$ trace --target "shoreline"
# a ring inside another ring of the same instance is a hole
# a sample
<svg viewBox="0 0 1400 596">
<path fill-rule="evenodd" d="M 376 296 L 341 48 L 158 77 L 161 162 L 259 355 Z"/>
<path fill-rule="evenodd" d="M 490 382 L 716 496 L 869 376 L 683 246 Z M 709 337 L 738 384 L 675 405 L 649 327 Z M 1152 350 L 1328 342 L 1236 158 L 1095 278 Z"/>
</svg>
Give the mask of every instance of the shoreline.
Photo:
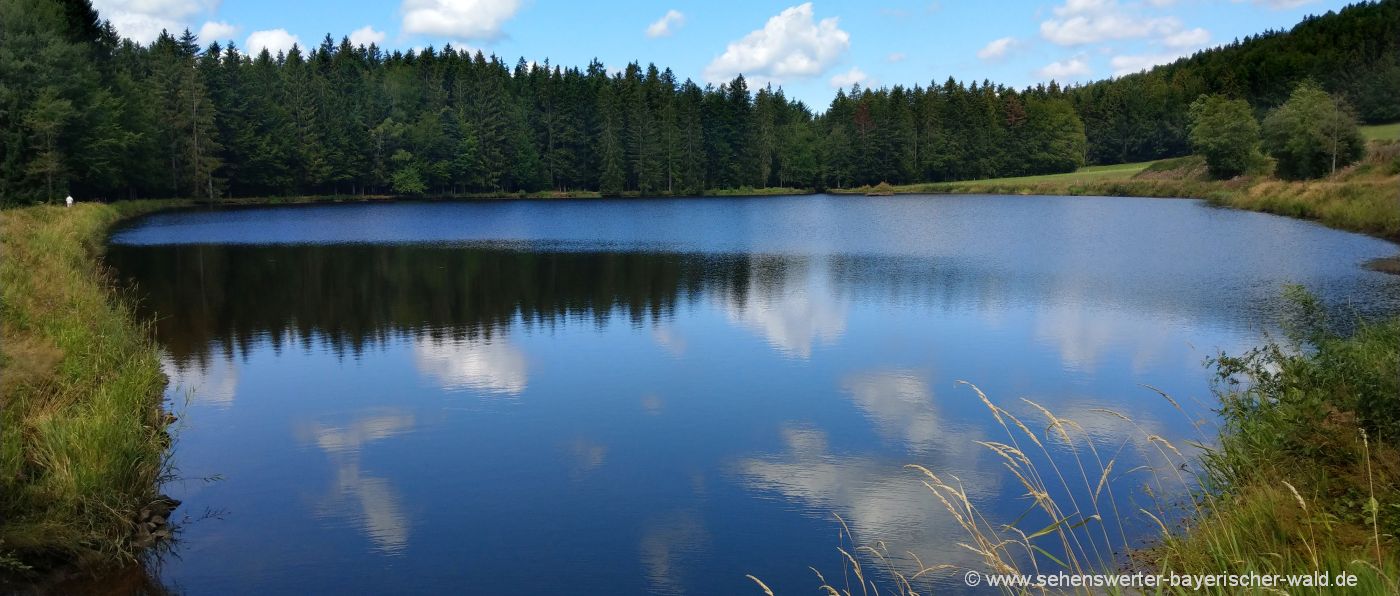
<svg viewBox="0 0 1400 596">
<path fill-rule="evenodd" d="M 1243 176 L 1228 180 L 1207 179 L 1203 158 L 1191 156 L 1134 164 L 1118 164 L 1125 177 L 1102 178 L 1103 170 L 1018 178 L 832 188 L 825 189 L 788 187 L 715 189 L 699 194 L 661 194 L 642 196 L 637 190 L 606 197 L 596 191 L 550 191 L 531 193 L 471 193 L 428 195 L 310 195 L 279 197 L 225 198 L 210 202 L 185 199 L 152 199 L 144 202 L 170 204 L 153 210 L 187 207 L 225 207 L 344 203 L 418 201 L 588 200 L 599 199 L 647 200 L 660 198 L 763 197 L 826 194 L 846 196 L 891 196 L 919 194 L 1078 196 L 1126 197 L 1203 200 L 1215 206 L 1266 213 L 1315 222 L 1339 230 L 1360 233 L 1400 244 L 1400 142 L 1372 141 L 1363 160 L 1322 179 L 1291 181 L 1265 176 Z M 1375 270 L 1391 271 L 1382 265 Z"/>
<path fill-rule="evenodd" d="M 886 193 L 871 195 L 872 186 L 822 190 L 789 188 L 717 190 L 700 195 L 640 195 L 634 192 L 605 198 L 596 192 L 432 195 L 424 196 L 378 195 L 309 195 L 289 197 L 226 198 L 211 202 L 186 199 L 151 199 L 138 202 L 155 203 L 161 206 L 124 217 L 112 226 L 113 230 L 134 217 L 161 211 L 202 208 L 224 208 L 353 203 L 617 199 L 642 201 L 655 199 L 777 197 L 825 194 L 847 197 L 878 197 L 912 195 L 969 195 L 1119 197 L 1201 200 L 1218 207 L 1257 212 L 1313 222 L 1337 230 L 1367 235 L 1400 245 L 1400 173 L 1380 177 L 1369 171 L 1343 171 L 1331 178 L 1305 181 L 1288 181 L 1259 177 L 1218 181 L 1172 177 L 1171 171 L 1164 177 L 1058 182 L 1033 181 L 988 183 L 980 181 L 945 182 L 895 186 Z M 1400 275 L 1400 249 L 1396 255 L 1373 260 L 1361 266 L 1379 272 Z"/>
<path fill-rule="evenodd" d="M 1070 183 L 981 184 L 952 182 L 895 187 L 894 195 L 974 195 L 1124 197 L 1203 200 L 1215 206 L 1270 214 L 1316 222 L 1330 228 L 1367 235 L 1400 244 L 1400 175 L 1385 178 L 1360 181 L 1284 181 L 1269 179 L 1253 179 L 1222 181 L 1125 180 Z M 1362 200 L 1381 203 L 1387 190 L 1392 194 L 1393 205 L 1379 217 L 1368 217 L 1346 212 L 1348 205 L 1339 203 L 1357 198 L 1342 195 L 1359 194 Z M 863 195 L 867 191 L 862 188 L 829 190 L 830 194 Z"/>
</svg>

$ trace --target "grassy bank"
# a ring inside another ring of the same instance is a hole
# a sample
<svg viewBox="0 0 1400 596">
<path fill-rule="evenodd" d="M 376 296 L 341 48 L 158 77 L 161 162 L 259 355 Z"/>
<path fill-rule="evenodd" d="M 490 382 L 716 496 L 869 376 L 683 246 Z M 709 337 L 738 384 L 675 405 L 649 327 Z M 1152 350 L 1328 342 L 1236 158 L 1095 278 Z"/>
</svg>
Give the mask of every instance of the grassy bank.
<svg viewBox="0 0 1400 596">
<path fill-rule="evenodd" d="M 41 206 L 0 211 L 0 332 L 0 517 L 0 577 L 12 580 L 61 566 L 118 562 L 134 556 L 139 511 L 154 501 L 167 443 L 160 403 L 166 380 L 159 366 L 157 346 L 98 263 L 109 227 L 123 218 L 179 204 L 177 201 L 80 204 L 72 208 Z"/>
<path fill-rule="evenodd" d="M 1074 173 L 1026 177 L 894 186 L 896 194 L 988 194 L 1174 197 L 1205 199 L 1219 205 L 1318 221 L 1331 227 L 1400 240 L 1400 143 L 1372 143 L 1364 161 L 1323 179 L 1310 181 L 1284 181 L 1268 177 L 1245 177 L 1224 181 L 1209 180 L 1201 159 L 1195 157 L 1086 168 Z M 872 189 L 863 187 L 832 192 L 862 194 Z"/>
</svg>

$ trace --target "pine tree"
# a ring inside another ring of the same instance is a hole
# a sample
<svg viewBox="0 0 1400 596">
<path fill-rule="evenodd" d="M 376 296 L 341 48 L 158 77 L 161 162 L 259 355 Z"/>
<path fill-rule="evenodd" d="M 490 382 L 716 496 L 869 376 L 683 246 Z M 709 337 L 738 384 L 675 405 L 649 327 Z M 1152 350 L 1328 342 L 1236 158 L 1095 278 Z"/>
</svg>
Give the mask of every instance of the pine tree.
<svg viewBox="0 0 1400 596">
<path fill-rule="evenodd" d="M 52 202 L 55 198 L 55 181 L 62 187 L 66 165 L 59 143 L 60 136 L 67 125 L 74 117 L 75 112 L 71 101 L 60 97 L 50 91 L 39 96 L 23 118 L 23 125 L 33 139 L 35 154 L 29 163 L 27 169 L 28 173 L 43 180 L 44 195 L 46 202 Z"/>
<path fill-rule="evenodd" d="M 702 122 L 703 104 L 703 92 L 694 82 L 687 80 L 682 86 L 677 101 L 677 129 L 679 137 L 679 156 L 680 162 L 677 187 L 681 192 L 689 194 L 700 194 L 706 187 L 707 156 L 706 152 L 705 129 Z"/>
<path fill-rule="evenodd" d="M 611 85 L 605 85 L 600 88 L 598 95 L 598 103 L 599 125 L 596 134 L 599 159 L 599 173 L 598 188 L 604 196 L 616 196 L 622 193 L 625 184 L 624 153 L 620 138 L 621 121 L 620 110 Z"/>
<path fill-rule="evenodd" d="M 282 69 L 282 101 L 286 107 L 287 123 L 290 128 L 293 164 L 291 169 L 297 192 L 311 192 L 329 178 L 330 169 L 323 137 L 324 130 L 320 125 L 322 119 L 320 115 L 325 91 L 324 82 L 317 77 L 313 68 L 305 59 L 300 48 L 295 43 L 286 55 Z"/>
</svg>

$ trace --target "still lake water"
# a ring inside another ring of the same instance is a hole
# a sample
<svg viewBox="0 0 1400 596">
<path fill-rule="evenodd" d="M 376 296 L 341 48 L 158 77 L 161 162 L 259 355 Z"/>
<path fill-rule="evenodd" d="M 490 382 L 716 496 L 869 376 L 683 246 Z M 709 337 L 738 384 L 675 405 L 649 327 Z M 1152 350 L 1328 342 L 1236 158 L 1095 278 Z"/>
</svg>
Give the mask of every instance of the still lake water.
<svg viewBox="0 0 1400 596">
<path fill-rule="evenodd" d="M 966 537 L 905 463 L 958 477 L 989 518 L 1009 523 L 1029 506 L 1022 489 L 979 442 L 1006 436 L 963 379 L 1042 430 L 1044 423 L 1022 396 L 1078 422 L 1124 471 L 1139 463 L 1164 468 L 1140 438 L 1155 433 L 1180 445 L 1200 436 L 1191 419 L 1210 419 L 1207 356 L 1254 346 L 1282 321 L 1284 284 L 1302 283 L 1341 312 L 1400 313 L 1400 278 L 1363 270 L 1359 263 L 1397 250 L 1391 243 L 1275 216 L 1217 209 L 1189 200 L 990 196 L 811 197 L 351 204 L 162 213 L 144 218 L 114 233 L 107 261 L 136 288 L 165 348 L 170 400 L 182 419 L 173 457 L 180 477 L 165 490 L 182 501 L 178 541 L 151 569 L 159 584 L 186 593 L 426 592 L 525 593 L 757 593 L 745 574 L 755 574 L 781 593 L 809 593 L 819 585 L 808 565 L 840 578 L 840 514 L 861 544 L 882 540 L 906 574 L 915 553 L 924 563 L 972 563 L 956 544 Z M 1113 474 L 1114 499 L 1127 511 L 1152 504 L 1142 485 L 1161 487 L 1159 472 Z M 1129 519 L 1104 549 L 1140 543 L 1152 529 Z M 948 590 L 962 586 L 961 573 L 924 577 Z M 1168 391 L 1190 411 L 1186 417 L 1142 384 Z M 1094 408 L 1111 408 L 1134 418 L 1137 428 Z"/>
</svg>

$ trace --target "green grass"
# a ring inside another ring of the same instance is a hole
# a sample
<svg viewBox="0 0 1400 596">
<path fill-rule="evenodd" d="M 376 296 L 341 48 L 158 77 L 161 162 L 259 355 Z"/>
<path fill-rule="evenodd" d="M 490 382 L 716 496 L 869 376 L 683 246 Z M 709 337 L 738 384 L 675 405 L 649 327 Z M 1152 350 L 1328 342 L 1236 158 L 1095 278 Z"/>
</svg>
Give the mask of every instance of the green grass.
<svg viewBox="0 0 1400 596">
<path fill-rule="evenodd" d="M 1031 176 L 994 178 L 953 182 L 931 183 L 923 183 L 892 186 L 896 193 L 906 194 L 934 192 L 950 188 L 992 186 L 1030 186 L 1045 183 L 1079 183 L 1112 180 L 1127 180 L 1157 163 L 1168 160 L 1149 161 L 1121 164 L 1089 166 L 1080 168 L 1074 172 Z M 850 189 L 832 189 L 837 193 L 862 194 L 871 191 L 873 187 L 859 187 Z"/>
<path fill-rule="evenodd" d="M 762 188 L 744 187 L 729 189 L 713 189 L 705 192 L 703 196 L 723 197 L 766 196 L 778 196 L 810 194 L 812 191 L 808 189 L 785 187 L 768 187 Z"/>
<path fill-rule="evenodd" d="M 1033 184 L 1043 182 L 1078 182 L 1129 179 L 1161 160 L 1120 164 L 1088 166 L 1080 168 L 1074 172 L 1066 173 L 1019 177 L 1009 177 L 970 181 L 973 184 L 1003 184 L 1018 183 Z"/>
<path fill-rule="evenodd" d="M 40 206 L 0 211 L 0 408 L 0 580 L 61 566 L 116 563 L 134 557 L 133 536 L 138 511 L 153 500 L 165 460 L 166 437 L 160 405 L 166 380 L 158 363 L 158 350 L 146 326 L 138 321 L 99 263 L 109 227 L 125 217 L 181 203 L 166 201 L 122 203 L 117 205 L 80 204 L 72 208 Z"/>
<path fill-rule="evenodd" d="M 1360 127 L 1362 136 L 1368 141 L 1391 141 L 1400 140 L 1400 121 L 1395 123 L 1376 125 L 1368 125 Z"/>
</svg>

